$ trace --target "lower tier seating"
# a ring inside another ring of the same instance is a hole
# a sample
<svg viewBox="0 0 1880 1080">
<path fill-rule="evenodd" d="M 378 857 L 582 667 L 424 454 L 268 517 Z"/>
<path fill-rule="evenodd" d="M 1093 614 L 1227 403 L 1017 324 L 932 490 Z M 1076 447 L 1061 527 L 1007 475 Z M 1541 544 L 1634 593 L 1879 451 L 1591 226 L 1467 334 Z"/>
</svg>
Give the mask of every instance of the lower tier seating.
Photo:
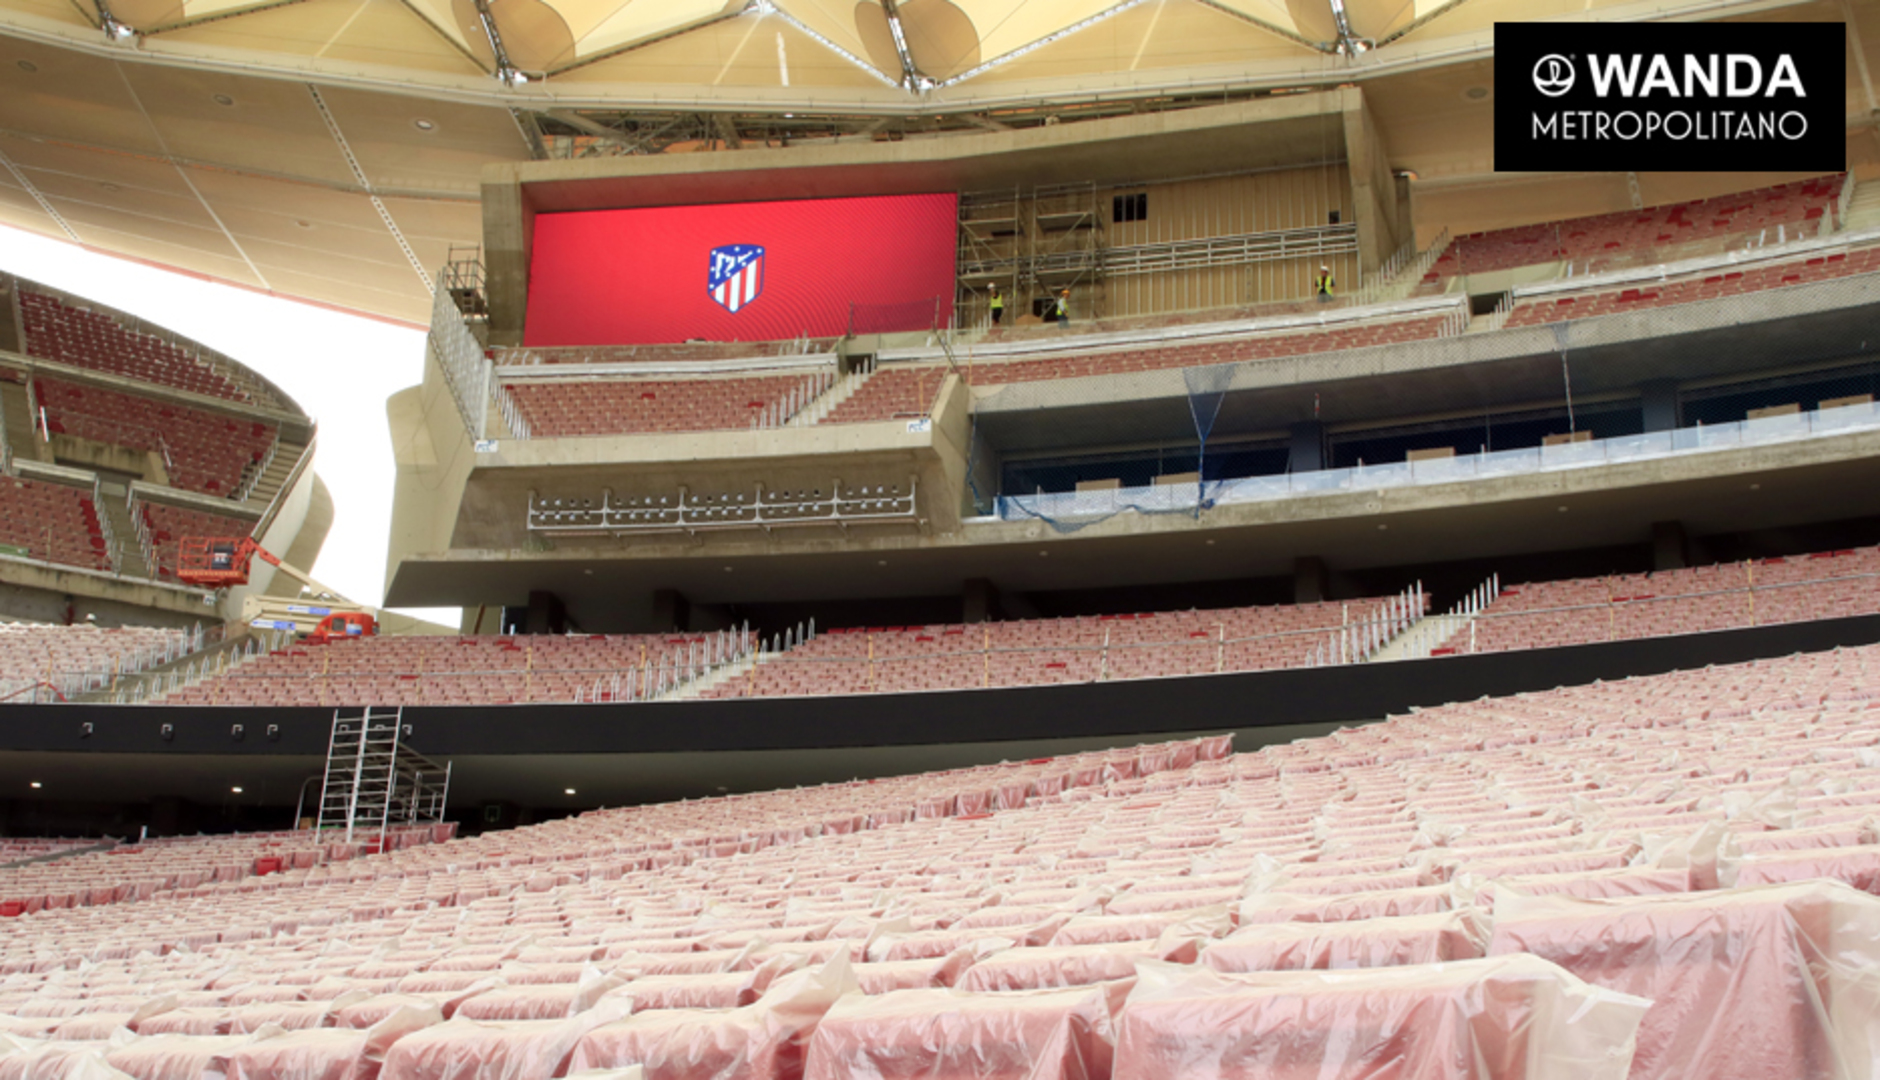
<svg viewBox="0 0 1880 1080">
<path fill-rule="evenodd" d="M 101 629 L 91 625 L 62 626 L 17 623 L 0 625 L 0 702 L 35 686 L 50 686 L 62 693 L 79 692 L 115 673 L 139 671 L 153 664 L 166 662 L 188 650 L 193 635 L 186 630 L 139 627 Z"/>
<path fill-rule="evenodd" d="M 1476 618 L 1473 630 L 1464 629 L 1445 643 L 1444 652 L 1481 652 L 1554 647 L 1865 615 L 1880 614 L 1880 548 L 1862 548 L 1642 574 L 1510 585 Z"/>
<path fill-rule="evenodd" d="M 1164 613 L 910 627 L 867 628 L 830 632 L 729 678 L 704 692 L 713 698 L 906 691 L 1030 685 L 1267 669 L 1302 665 L 1327 632 L 1342 625 L 1350 612 L 1368 612 L 1385 601 L 1372 600 Z"/>
<path fill-rule="evenodd" d="M 1879 964 L 1880 647 L 1864 647 L 1453 704 L 1236 755 L 1225 736 L 801 789 L 613 809 L 465 839 L 335 850 L 306 833 L 198 839 L 74 857 L 55 891 L 44 867 L 0 870 L 0 1076 L 260 1077 L 377 1075 L 405 1080 L 537 1080 L 634 1067 L 654 1079 L 877 1080 L 962 1076 L 1049 1080 L 1433 1078 L 1437 1080 L 1843 1080 L 1872 1071 Z"/>
<path fill-rule="evenodd" d="M 112 569 L 101 524 L 89 490 L 52 483 L 0 476 L 0 545 L 19 549 L 26 557 L 89 569 L 108 571 Z"/>
<path fill-rule="evenodd" d="M 727 635 L 657 635 L 401 637 L 374 637 L 319 645 L 304 641 L 246 662 L 226 673 L 169 694 L 162 703 L 177 705 L 391 705 L 554 702 L 611 699 L 650 682 L 656 691 L 723 661 L 735 645 Z"/>
</svg>

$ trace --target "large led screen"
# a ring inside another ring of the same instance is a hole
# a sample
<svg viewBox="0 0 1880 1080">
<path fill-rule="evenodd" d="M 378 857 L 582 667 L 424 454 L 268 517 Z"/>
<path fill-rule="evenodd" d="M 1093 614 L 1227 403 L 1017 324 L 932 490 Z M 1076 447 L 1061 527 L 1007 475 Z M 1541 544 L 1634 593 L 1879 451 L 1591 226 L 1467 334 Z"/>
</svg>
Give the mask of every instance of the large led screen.
<svg viewBox="0 0 1880 1080">
<path fill-rule="evenodd" d="M 921 330 L 933 326 L 935 297 L 949 310 L 954 290 L 957 197 L 951 193 L 569 212 L 538 215 L 534 229 L 525 344 L 538 347 L 684 342 L 691 339 L 752 341 L 842 335 L 850 325 L 851 305 L 858 305 L 870 331 Z"/>
</svg>

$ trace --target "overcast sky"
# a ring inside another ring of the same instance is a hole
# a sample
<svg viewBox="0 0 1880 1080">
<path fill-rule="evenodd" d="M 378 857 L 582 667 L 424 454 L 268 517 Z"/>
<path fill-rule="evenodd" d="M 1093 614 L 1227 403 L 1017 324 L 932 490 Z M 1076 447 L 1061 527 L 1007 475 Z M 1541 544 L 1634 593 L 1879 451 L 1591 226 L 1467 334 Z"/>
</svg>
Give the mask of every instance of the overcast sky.
<svg viewBox="0 0 1880 1080">
<path fill-rule="evenodd" d="M 210 282 L 87 251 L 76 246 L 0 225 L 0 269 L 142 317 L 237 359 L 272 380 L 320 424 L 314 466 L 332 492 L 337 516 L 312 575 L 354 600 L 375 605 L 382 600 L 394 467 L 384 401 L 393 393 L 422 379 L 423 332 Z M 412 612 L 455 625 L 458 613 L 452 609 Z"/>
</svg>

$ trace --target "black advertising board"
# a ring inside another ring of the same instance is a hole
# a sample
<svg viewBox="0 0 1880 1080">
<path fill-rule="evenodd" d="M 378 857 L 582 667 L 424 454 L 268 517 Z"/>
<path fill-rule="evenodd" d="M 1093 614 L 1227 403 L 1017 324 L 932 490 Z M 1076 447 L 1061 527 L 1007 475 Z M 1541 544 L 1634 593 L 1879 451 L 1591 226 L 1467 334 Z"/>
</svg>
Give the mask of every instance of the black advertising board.
<svg viewBox="0 0 1880 1080">
<path fill-rule="evenodd" d="M 1495 167 L 1497 171 L 1765 171 L 1832 172 L 1845 169 L 1845 26 L 1841 23 L 1574 23 L 1497 23 L 1495 31 Z"/>
</svg>

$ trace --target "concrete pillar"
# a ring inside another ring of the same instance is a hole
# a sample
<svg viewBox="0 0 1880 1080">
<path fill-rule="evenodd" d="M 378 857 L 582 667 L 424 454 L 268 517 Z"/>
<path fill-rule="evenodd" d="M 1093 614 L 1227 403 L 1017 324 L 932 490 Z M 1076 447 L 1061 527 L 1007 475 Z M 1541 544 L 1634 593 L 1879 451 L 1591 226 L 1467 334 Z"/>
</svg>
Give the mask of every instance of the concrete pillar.
<svg viewBox="0 0 1880 1080">
<path fill-rule="evenodd" d="M 663 631 L 687 632 L 690 624 L 690 603 L 683 594 L 673 589 L 657 589 L 653 595 L 653 623 Z"/>
<path fill-rule="evenodd" d="M 483 210 L 485 287 L 489 310 L 489 343 L 493 345 L 520 345 L 525 323 L 534 213 L 526 203 L 519 182 L 511 180 L 483 184 L 481 205 Z"/>
<path fill-rule="evenodd" d="M 533 590 L 529 594 L 529 602 L 522 631 L 527 634 L 562 634 L 567 630 L 566 607 L 557 595 L 549 591 Z"/>
<path fill-rule="evenodd" d="M 1679 425 L 1678 386 L 1675 380 L 1665 379 L 1645 382 L 1640 385 L 1643 428 L 1646 432 L 1670 431 Z"/>
<path fill-rule="evenodd" d="M 964 581 L 962 600 L 962 622 L 970 624 L 997 619 L 999 596 L 997 589 L 989 579 L 975 578 Z"/>
<path fill-rule="evenodd" d="M 1353 215 L 1349 220 L 1356 225 L 1360 262 L 1367 277 L 1388 259 L 1408 236 L 1407 222 L 1399 220 L 1400 203 L 1398 186 L 1376 124 L 1364 102 L 1362 91 L 1352 88 L 1341 91 L 1343 108 L 1342 123 Z M 1356 287 L 1354 280 L 1346 288 Z"/>
<path fill-rule="evenodd" d="M 1325 429 L 1322 423 L 1315 421 L 1292 424 L 1289 451 L 1289 470 L 1295 473 L 1317 471 L 1325 469 Z"/>
<path fill-rule="evenodd" d="M 1652 523 L 1653 569 L 1660 571 L 1686 568 L 1689 564 L 1689 542 L 1684 528 L 1681 522 L 1673 520 Z"/>
<path fill-rule="evenodd" d="M 1295 560 L 1294 582 L 1295 586 L 1295 602 L 1302 604 L 1323 602 L 1329 595 L 1329 570 L 1323 560 L 1317 557 L 1301 556 Z"/>
</svg>

